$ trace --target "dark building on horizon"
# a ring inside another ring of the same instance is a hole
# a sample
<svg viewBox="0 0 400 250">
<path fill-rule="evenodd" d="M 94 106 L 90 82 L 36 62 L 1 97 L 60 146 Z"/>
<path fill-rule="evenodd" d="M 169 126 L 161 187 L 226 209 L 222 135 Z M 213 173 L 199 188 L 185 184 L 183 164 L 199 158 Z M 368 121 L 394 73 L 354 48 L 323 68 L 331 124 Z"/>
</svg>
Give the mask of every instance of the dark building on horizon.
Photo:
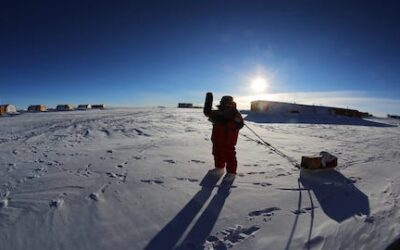
<svg viewBox="0 0 400 250">
<path fill-rule="evenodd" d="M 193 104 L 191 103 L 178 103 L 178 108 L 193 108 Z"/>
</svg>

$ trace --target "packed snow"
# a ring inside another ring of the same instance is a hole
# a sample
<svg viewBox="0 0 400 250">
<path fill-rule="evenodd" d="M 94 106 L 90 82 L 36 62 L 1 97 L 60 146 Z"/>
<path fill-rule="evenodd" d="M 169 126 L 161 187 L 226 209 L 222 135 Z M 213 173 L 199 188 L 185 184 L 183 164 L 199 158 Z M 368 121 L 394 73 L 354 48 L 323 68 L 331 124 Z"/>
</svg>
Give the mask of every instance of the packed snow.
<svg viewBox="0 0 400 250">
<path fill-rule="evenodd" d="M 355 120 L 351 119 L 299 119 L 294 116 L 285 119 L 269 118 L 247 112 L 247 125 L 266 141 L 299 162 L 302 156 L 326 151 L 338 157 L 340 163 L 336 169 L 319 171 L 299 170 L 287 159 L 276 154 L 267 147 L 246 127 L 241 130 L 237 146 L 238 172 L 236 178 L 213 170 L 210 138 L 212 126 L 200 109 L 146 108 L 118 109 L 60 112 L 26 113 L 12 117 L 0 117 L 0 249 L 250 249 L 384 249 L 400 237 L 400 190 L 400 136 L 399 121 L 392 119 Z"/>
</svg>

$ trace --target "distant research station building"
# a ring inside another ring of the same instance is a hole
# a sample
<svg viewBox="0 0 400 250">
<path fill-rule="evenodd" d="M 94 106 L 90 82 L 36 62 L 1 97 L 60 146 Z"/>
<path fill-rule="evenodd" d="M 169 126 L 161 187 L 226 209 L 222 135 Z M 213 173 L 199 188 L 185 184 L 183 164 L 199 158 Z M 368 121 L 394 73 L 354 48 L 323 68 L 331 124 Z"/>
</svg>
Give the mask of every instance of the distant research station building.
<svg viewBox="0 0 400 250">
<path fill-rule="evenodd" d="M 59 111 L 72 111 L 74 109 L 72 105 L 70 104 L 59 104 L 61 105 L 57 105 L 56 110 Z"/>
<path fill-rule="evenodd" d="M 91 107 L 91 109 L 105 109 L 105 105 L 103 104 L 92 104 Z"/>
<path fill-rule="evenodd" d="M 178 103 L 178 108 L 193 108 L 193 104 L 191 103 Z"/>
<path fill-rule="evenodd" d="M 80 110 L 87 110 L 92 108 L 93 107 L 89 104 L 82 104 L 78 105 L 77 109 Z"/>
<path fill-rule="evenodd" d="M 314 114 L 321 115 L 344 116 L 361 118 L 370 116 L 369 113 L 363 112 L 358 111 L 358 110 L 342 108 L 311 105 L 307 105 L 301 104 L 280 102 L 270 101 L 259 100 L 251 102 L 251 111 L 257 112 L 261 112 L 270 114 L 274 115 L 289 114 L 303 114 L 310 115 Z"/>
<path fill-rule="evenodd" d="M 3 104 L 5 105 L 0 105 L 0 115 L 12 114 L 17 112 L 16 107 L 14 105 L 10 104 Z"/>
<path fill-rule="evenodd" d="M 29 112 L 43 112 L 47 111 L 47 107 L 44 105 L 30 105 L 27 110 Z"/>
</svg>

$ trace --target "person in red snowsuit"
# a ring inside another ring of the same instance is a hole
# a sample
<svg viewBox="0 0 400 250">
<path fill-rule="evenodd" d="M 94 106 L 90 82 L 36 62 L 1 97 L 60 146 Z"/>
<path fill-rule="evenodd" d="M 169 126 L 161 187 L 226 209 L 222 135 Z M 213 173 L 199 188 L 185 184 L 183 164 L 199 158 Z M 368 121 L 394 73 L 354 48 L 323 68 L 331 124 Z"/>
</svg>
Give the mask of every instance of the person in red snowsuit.
<svg viewBox="0 0 400 250">
<path fill-rule="evenodd" d="M 204 113 L 213 124 L 212 134 L 211 139 L 213 144 L 213 148 L 212 152 L 214 157 L 215 165 L 216 169 L 222 169 L 226 167 L 227 173 L 236 174 L 237 167 L 237 163 L 235 147 L 237 142 L 239 130 L 244 126 L 243 118 L 237 109 L 232 96 L 222 96 L 218 110 L 212 110 L 212 93 L 207 93 L 204 109 Z"/>
</svg>

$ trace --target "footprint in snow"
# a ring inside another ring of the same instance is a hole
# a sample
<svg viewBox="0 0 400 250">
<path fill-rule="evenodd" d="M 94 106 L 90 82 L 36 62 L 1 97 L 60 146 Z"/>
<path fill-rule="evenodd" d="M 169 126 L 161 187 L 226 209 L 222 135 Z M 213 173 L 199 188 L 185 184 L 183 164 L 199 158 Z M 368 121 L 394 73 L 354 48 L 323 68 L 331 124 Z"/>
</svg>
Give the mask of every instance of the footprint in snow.
<svg viewBox="0 0 400 250">
<path fill-rule="evenodd" d="M 260 174 L 265 174 L 265 172 L 261 171 L 263 172 L 250 172 L 246 173 L 249 175 Z"/>
<path fill-rule="evenodd" d="M 282 177 L 287 176 L 292 174 L 290 173 L 279 173 L 281 174 L 277 174 L 276 177 Z"/>
<path fill-rule="evenodd" d="M 305 207 L 304 210 L 309 211 L 313 210 L 319 207 L 315 206 L 313 207 Z"/>
<path fill-rule="evenodd" d="M 105 184 L 98 190 L 99 191 L 93 192 L 89 195 L 89 198 L 95 201 L 99 201 L 101 197 L 101 195 L 105 193 L 106 189 L 108 188 L 111 183 L 110 182 Z"/>
<path fill-rule="evenodd" d="M 3 198 L 5 199 L 0 200 L 0 208 L 4 208 L 8 206 L 9 199 L 7 198 Z"/>
<path fill-rule="evenodd" d="M 185 132 L 195 132 L 196 130 L 194 128 L 188 127 L 186 129 L 185 127 Z"/>
<path fill-rule="evenodd" d="M 190 178 L 180 177 L 176 177 L 177 180 L 185 181 L 194 182 L 198 182 L 199 180 L 198 179 Z"/>
<path fill-rule="evenodd" d="M 355 183 L 363 178 L 357 177 L 349 177 L 347 181 L 347 183 Z"/>
<path fill-rule="evenodd" d="M 191 160 L 191 162 L 205 164 L 206 162 L 205 161 L 197 160 Z"/>
<path fill-rule="evenodd" d="M 254 164 L 244 164 L 243 166 L 248 167 L 255 166 L 253 167 L 257 167 L 260 165 L 256 163 Z"/>
<path fill-rule="evenodd" d="M 303 214 L 308 212 L 304 209 L 294 209 L 296 210 L 291 210 L 292 213 L 298 215 Z"/>
<path fill-rule="evenodd" d="M 233 245 L 239 243 L 253 235 L 260 229 L 260 227 L 255 225 L 246 228 L 239 225 L 238 225 L 234 228 L 230 228 L 223 231 L 222 230 L 222 234 L 225 234 L 224 240 L 227 240 L 233 243 Z"/>
<path fill-rule="evenodd" d="M 39 167 L 35 168 L 31 174 L 26 177 L 28 179 L 32 179 L 39 178 L 44 175 L 48 172 L 47 169 L 48 168 L 42 167 Z"/>
<path fill-rule="evenodd" d="M 135 131 L 137 135 L 142 135 L 143 136 L 150 137 L 151 135 L 146 133 L 139 129 L 136 129 L 135 127 L 134 131 Z"/>
<path fill-rule="evenodd" d="M 8 166 L 8 170 L 6 171 L 11 172 L 17 168 L 17 167 L 16 163 L 9 163 Z"/>
<path fill-rule="evenodd" d="M 45 161 L 39 158 L 38 160 L 35 160 L 35 162 L 42 163 L 46 162 Z"/>
<path fill-rule="evenodd" d="M 89 196 L 92 200 L 97 201 L 99 201 L 100 197 L 99 193 L 95 192 L 91 193 Z"/>
<path fill-rule="evenodd" d="M 372 216 L 367 216 L 364 220 L 365 223 L 373 223 L 375 220 L 374 216 L 370 215 Z"/>
<path fill-rule="evenodd" d="M 52 200 L 49 203 L 49 207 L 59 208 L 59 207 L 63 206 L 64 202 L 65 201 L 61 198 L 56 199 Z"/>
<path fill-rule="evenodd" d="M 271 208 L 266 208 L 261 210 L 257 210 L 253 211 L 248 214 L 251 219 L 255 217 L 263 216 L 264 217 L 269 217 L 275 214 L 273 213 L 281 209 L 278 207 L 269 207 Z"/>
<path fill-rule="evenodd" d="M 273 184 L 266 182 L 256 182 L 252 184 L 255 185 L 256 185 L 264 187 L 270 186 Z"/>
<path fill-rule="evenodd" d="M 172 164 L 176 164 L 176 161 L 171 159 L 168 159 L 164 160 L 164 162 L 171 163 Z"/>
<path fill-rule="evenodd" d="M 151 184 L 162 184 L 165 182 L 163 181 L 154 179 L 154 180 L 149 179 L 147 180 L 141 180 L 141 182 Z"/>
<path fill-rule="evenodd" d="M 106 175 L 111 178 L 116 178 L 124 182 L 125 182 L 127 177 L 127 173 L 123 174 L 108 172 L 107 171 Z"/>
<path fill-rule="evenodd" d="M 111 134 L 112 133 L 108 130 L 106 129 L 102 129 L 98 131 L 105 133 L 104 134 L 107 136 L 110 136 Z"/>
<path fill-rule="evenodd" d="M 71 171 L 69 172 L 77 176 L 81 176 L 90 177 L 91 173 L 92 175 L 91 166 L 93 165 L 89 164 L 88 164 L 86 168 L 81 168 L 77 169 L 74 173 L 74 171 Z"/>
<path fill-rule="evenodd" d="M 242 242 L 251 237 L 254 237 L 257 232 L 260 228 L 259 226 L 255 225 L 248 227 L 244 227 L 238 224 L 236 227 L 230 228 L 225 229 L 217 233 L 217 236 L 210 235 L 206 240 L 204 245 L 204 249 L 226 249 L 231 248 L 236 245 Z"/>
<path fill-rule="evenodd" d="M 115 173 L 107 172 L 106 175 L 112 178 L 117 178 L 117 175 Z"/>
</svg>

